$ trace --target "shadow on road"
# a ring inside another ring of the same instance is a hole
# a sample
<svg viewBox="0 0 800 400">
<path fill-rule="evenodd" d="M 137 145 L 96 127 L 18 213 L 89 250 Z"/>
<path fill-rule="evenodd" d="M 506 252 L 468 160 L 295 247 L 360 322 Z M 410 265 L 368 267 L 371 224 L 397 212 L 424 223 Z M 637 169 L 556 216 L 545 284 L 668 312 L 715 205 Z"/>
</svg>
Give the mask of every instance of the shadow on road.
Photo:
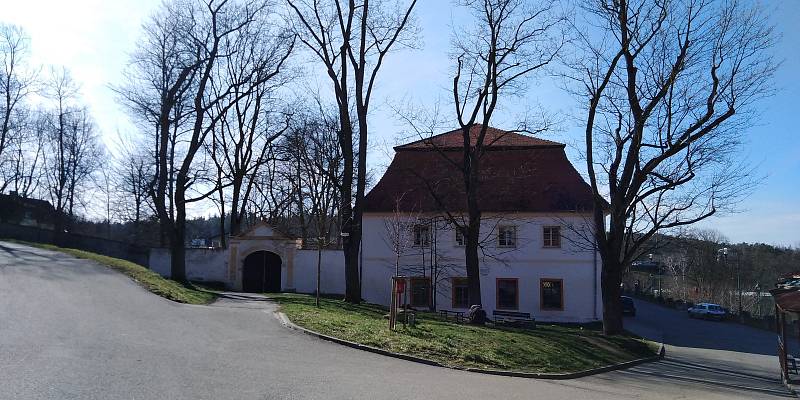
<svg viewBox="0 0 800 400">
<path fill-rule="evenodd" d="M 26 256 L 30 257 L 31 256 L 39 258 L 44 258 L 53 261 L 57 261 L 60 259 L 54 254 L 52 255 L 47 252 L 42 251 L 36 252 L 32 251 L 27 248 L 21 247 L 13 247 L 7 243 L 0 242 L 0 248 L 7 256 L 15 258 L 23 258 Z"/>
<path fill-rule="evenodd" d="M 714 321 L 695 319 L 690 319 L 685 311 L 681 311 L 642 301 L 636 300 L 637 318 L 625 318 L 625 325 L 627 329 L 643 337 L 669 345 L 690 348 L 717 350 L 772 356 L 776 356 L 776 336 L 773 332 L 731 322 Z M 789 343 L 791 348 L 800 349 L 796 338 Z"/>
<path fill-rule="evenodd" d="M 618 375 L 633 385 L 638 381 L 673 382 L 677 385 L 691 384 L 715 391 L 729 391 L 752 398 L 781 397 L 795 397 L 781 384 L 776 353 L 776 336 L 772 332 L 730 322 L 725 322 L 690 319 L 685 311 L 673 309 L 639 300 L 635 300 L 638 316 L 624 319 L 625 327 L 635 334 L 666 345 L 666 360 L 638 366 Z M 790 343 L 790 348 L 799 349 L 795 338 Z"/>
<path fill-rule="evenodd" d="M 710 390 L 721 391 L 729 391 L 752 394 L 753 398 L 762 398 L 766 396 L 789 398 L 796 397 L 785 388 L 777 377 L 771 378 L 759 374 L 747 373 L 727 368 L 713 367 L 692 362 L 677 358 L 669 358 L 655 363 L 641 365 L 620 374 L 625 379 L 630 379 L 632 384 L 648 380 L 653 380 L 662 382 L 673 382 L 677 384 L 690 384 L 704 386 Z"/>
</svg>

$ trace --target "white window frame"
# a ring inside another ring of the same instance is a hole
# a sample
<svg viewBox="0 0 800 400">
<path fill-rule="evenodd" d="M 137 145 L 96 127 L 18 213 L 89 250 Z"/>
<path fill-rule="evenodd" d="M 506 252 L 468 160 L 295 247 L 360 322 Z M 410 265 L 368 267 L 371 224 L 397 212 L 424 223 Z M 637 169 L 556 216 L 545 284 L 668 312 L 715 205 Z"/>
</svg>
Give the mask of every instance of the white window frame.
<svg viewBox="0 0 800 400">
<path fill-rule="evenodd" d="M 562 243 L 561 226 L 555 225 L 549 225 L 547 226 L 543 226 L 542 233 L 542 248 L 562 248 Z M 557 232 L 557 236 L 553 237 L 552 231 L 554 228 Z M 555 238 L 558 242 L 557 245 L 552 244 Z M 550 244 L 547 243 L 549 239 Z"/>
<path fill-rule="evenodd" d="M 426 248 L 430 247 L 431 243 L 431 229 L 430 225 L 426 224 L 417 224 L 412 227 L 412 233 L 413 247 Z M 424 229 L 427 233 L 424 238 L 417 232 Z"/>
<path fill-rule="evenodd" d="M 497 242 L 497 246 L 501 248 L 517 248 L 517 226 L 513 225 L 498 225 Z M 508 238 L 504 238 L 504 231 L 508 231 L 509 229 L 512 233 L 511 243 L 508 243 Z"/>
<path fill-rule="evenodd" d="M 458 247 L 464 247 L 466 244 L 466 239 L 461 230 L 457 227 L 453 230 L 455 231 L 454 238 L 455 246 Z M 461 239 L 460 244 L 459 242 L 459 238 Z"/>
</svg>

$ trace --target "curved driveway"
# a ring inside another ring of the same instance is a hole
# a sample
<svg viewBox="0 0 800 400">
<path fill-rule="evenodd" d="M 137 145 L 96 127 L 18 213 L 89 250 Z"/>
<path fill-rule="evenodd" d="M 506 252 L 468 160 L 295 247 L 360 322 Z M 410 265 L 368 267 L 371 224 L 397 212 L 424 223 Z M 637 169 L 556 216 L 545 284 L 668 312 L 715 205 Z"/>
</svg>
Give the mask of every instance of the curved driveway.
<svg viewBox="0 0 800 400">
<path fill-rule="evenodd" d="M 219 302 L 211 306 L 192 306 L 177 304 L 148 293 L 126 277 L 89 261 L 75 259 L 63 254 L 0 242 L 0 399 L 534 399 L 657 399 L 690 398 L 715 399 L 784 397 L 788 394 L 766 376 L 761 387 L 735 387 L 738 372 L 726 373 L 731 382 L 703 383 L 695 380 L 663 376 L 665 371 L 675 372 L 672 360 L 644 365 L 628 370 L 568 381 L 545 381 L 483 375 L 434 367 L 398 360 L 333 344 L 285 328 L 272 316 L 273 306 L 267 303 Z M 704 368 L 682 365 L 688 376 Z"/>
</svg>

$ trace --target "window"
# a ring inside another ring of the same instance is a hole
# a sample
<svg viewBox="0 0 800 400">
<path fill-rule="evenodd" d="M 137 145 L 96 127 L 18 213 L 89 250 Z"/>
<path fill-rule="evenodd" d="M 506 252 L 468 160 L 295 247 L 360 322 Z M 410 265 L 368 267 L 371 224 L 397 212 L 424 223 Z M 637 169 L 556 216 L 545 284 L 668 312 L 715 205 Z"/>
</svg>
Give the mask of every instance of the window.
<svg viewBox="0 0 800 400">
<path fill-rule="evenodd" d="M 469 308 L 470 306 L 469 302 L 467 278 L 452 278 L 452 308 Z"/>
<path fill-rule="evenodd" d="M 417 278 L 411 278 L 410 287 L 411 302 L 410 303 L 412 307 L 429 307 L 430 301 L 430 278 L 426 277 L 421 277 Z"/>
<path fill-rule="evenodd" d="M 455 238 L 456 246 L 462 247 L 465 246 L 465 238 L 460 228 L 456 227 L 455 230 Z"/>
<path fill-rule="evenodd" d="M 557 248 L 561 247 L 561 240 L 560 226 L 544 226 L 543 229 L 543 247 L 553 248 Z"/>
<path fill-rule="evenodd" d="M 518 309 L 518 280 L 515 278 L 498 278 L 496 282 L 497 288 L 497 309 L 515 310 Z"/>
<path fill-rule="evenodd" d="M 540 284 L 541 300 L 540 305 L 543 310 L 563 310 L 563 281 L 560 279 L 541 279 Z"/>
<path fill-rule="evenodd" d="M 498 229 L 498 247 L 516 247 L 516 226 L 500 226 Z"/>
<path fill-rule="evenodd" d="M 427 225 L 415 225 L 413 229 L 413 242 L 415 247 L 430 247 L 430 227 Z"/>
</svg>

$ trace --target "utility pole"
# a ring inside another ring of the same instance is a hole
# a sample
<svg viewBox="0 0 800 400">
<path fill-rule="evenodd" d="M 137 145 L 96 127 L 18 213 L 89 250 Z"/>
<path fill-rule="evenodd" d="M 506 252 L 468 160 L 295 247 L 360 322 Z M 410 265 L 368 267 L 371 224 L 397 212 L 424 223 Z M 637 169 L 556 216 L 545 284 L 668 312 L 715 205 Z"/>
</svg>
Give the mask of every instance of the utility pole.
<svg viewBox="0 0 800 400">
<path fill-rule="evenodd" d="M 739 255 L 737 253 L 736 279 L 737 303 L 737 312 L 740 319 L 742 318 L 742 300 L 741 279 L 740 272 L 741 264 Z M 725 247 L 719 250 L 718 249 L 718 254 L 721 254 L 724 260 L 726 271 L 728 268 L 728 258 L 729 248 Z"/>
<path fill-rule="evenodd" d="M 316 307 L 320 308 L 320 299 L 321 277 L 321 258 L 324 238 L 320 234 L 317 239 L 317 255 L 316 288 L 316 294 L 315 303 Z"/>
</svg>

